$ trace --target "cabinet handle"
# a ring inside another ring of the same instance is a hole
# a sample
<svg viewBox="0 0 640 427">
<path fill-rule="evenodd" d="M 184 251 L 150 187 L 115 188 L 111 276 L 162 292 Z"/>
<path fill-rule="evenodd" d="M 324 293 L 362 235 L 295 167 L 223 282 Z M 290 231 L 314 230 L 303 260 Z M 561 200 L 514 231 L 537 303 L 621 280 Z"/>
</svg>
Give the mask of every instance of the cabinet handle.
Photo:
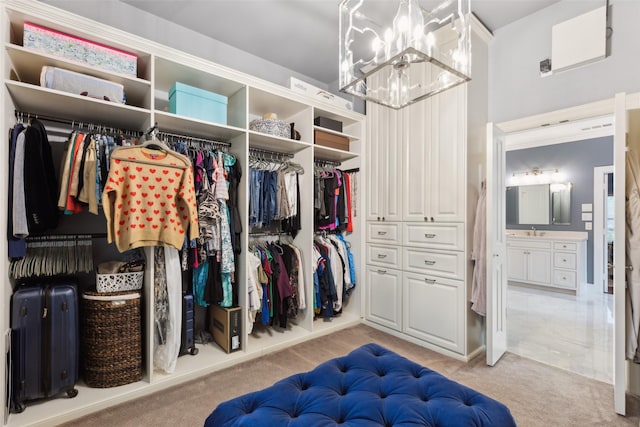
<svg viewBox="0 0 640 427">
<path fill-rule="evenodd" d="M 385 231 L 378 231 L 378 235 L 385 235 L 388 233 Z"/>
<path fill-rule="evenodd" d="M 426 233 L 425 236 L 425 238 L 435 238 L 436 236 L 436 234 Z"/>
<path fill-rule="evenodd" d="M 380 274 L 385 274 L 388 272 L 385 270 L 380 270 L 380 269 L 376 271 Z"/>
<path fill-rule="evenodd" d="M 563 244 L 563 248 L 566 248 L 568 246 L 564 245 Z"/>
<path fill-rule="evenodd" d="M 424 260 L 424 263 L 428 265 L 433 265 L 437 262 L 436 261 L 428 260 Z"/>
<path fill-rule="evenodd" d="M 385 254 L 378 254 L 377 257 L 380 258 L 385 258 L 388 256 Z"/>
<path fill-rule="evenodd" d="M 430 218 L 431 222 L 434 222 L 434 218 L 432 217 Z"/>
<path fill-rule="evenodd" d="M 428 222 L 429 220 L 429 218 L 425 216 L 424 219 L 425 222 Z"/>
<path fill-rule="evenodd" d="M 564 259 L 561 261 L 566 263 L 567 261 L 568 260 Z"/>
<path fill-rule="evenodd" d="M 434 279 L 430 279 L 426 278 L 424 279 L 426 283 L 431 284 L 435 284 L 436 280 Z"/>
<path fill-rule="evenodd" d="M 385 217 L 382 217 L 382 221 L 385 221 Z"/>
<path fill-rule="evenodd" d="M 377 219 L 379 221 L 382 219 L 378 216 Z"/>
</svg>

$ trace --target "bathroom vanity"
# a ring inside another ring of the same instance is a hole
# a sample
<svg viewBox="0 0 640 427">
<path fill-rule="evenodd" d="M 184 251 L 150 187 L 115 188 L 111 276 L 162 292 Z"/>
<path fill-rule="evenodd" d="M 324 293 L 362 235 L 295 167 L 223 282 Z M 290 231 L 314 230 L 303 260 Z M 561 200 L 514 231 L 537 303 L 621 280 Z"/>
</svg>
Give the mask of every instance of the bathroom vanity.
<svg viewBox="0 0 640 427">
<path fill-rule="evenodd" d="M 560 231 L 514 230 L 506 230 L 507 242 L 507 265 L 509 281 L 572 291 L 579 295 L 580 288 L 586 283 L 586 244 L 588 236 L 587 232 Z"/>
</svg>

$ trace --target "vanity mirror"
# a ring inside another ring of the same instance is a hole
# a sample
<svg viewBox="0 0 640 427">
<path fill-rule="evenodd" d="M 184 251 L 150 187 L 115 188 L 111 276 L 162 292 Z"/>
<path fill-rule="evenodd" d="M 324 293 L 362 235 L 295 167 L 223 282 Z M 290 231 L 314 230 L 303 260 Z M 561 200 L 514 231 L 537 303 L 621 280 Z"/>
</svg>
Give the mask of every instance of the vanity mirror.
<svg viewBox="0 0 640 427">
<path fill-rule="evenodd" d="M 571 195 L 572 183 L 555 183 L 551 184 L 543 184 L 512 186 L 506 188 L 506 225 L 536 225 L 540 224 L 569 225 L 571 219 L 570 215 Z"/>
</svg>

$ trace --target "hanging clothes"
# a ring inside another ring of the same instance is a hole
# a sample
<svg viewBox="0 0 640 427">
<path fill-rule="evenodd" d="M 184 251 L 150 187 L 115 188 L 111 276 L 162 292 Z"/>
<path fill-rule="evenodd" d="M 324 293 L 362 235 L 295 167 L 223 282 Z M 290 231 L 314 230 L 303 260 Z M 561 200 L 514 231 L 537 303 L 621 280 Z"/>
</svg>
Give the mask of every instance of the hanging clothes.
<svg viewBox="0 0 640 427">
<path fill-rule="evenodd" d="M 122 147 L 111 153 L 108 181 L 102 196 L 102 202 L 107 224 L 107 238 L 109 243 L 115 242 L 119 251 L 123 252 L 130 249 L 145 246 L 169 245 L 177 249 L 181 249 L 186 235 L 191 240 L 199 237 L 196 199 L 193 181 L 193 169 L 188 158 L 171 150 L 156 150 L 144 146 Z"/>
<path fill-rule="evenodd" d="M 8 249 L 8 256 L 12 259 L 20 258 L 26 256 L 26 243 L 25 238 L 29 234 L 27 222 L 24 195 L 24 127 L 22 123 L 18 123 L 11 131 L 9 145 L 10 152 L 9 159 L 8 208 L 8 222 L 7 227 Z"/>
<path fill-rule="evenodd" d="M 29 233 L 41 233 L 57 227 L 58 223 L 57 194 L 58 186 L 52 156 L 52 152 L 45 126 L 38 120 L 32 119 L 25 131 L 24 150 L 24 191 L 26 215 Z"/>
<path fill-rule="evenodd" d="M 353 211 L 355 204 L 352 200 L 352 192 L 351 188 L 352 178 L 338 169 L 330 169 L 316 168 L 314 176 L 314 226 L 316 230 L 339 231 L 353 231 Z"/>
<path fill-rule="evenodd" d="M 482 316 L 486 316 L 486 189 L 483 183 L 477 204 L 474 228 L 473 237 L 473 245 L 471 258 L 474 263 L 472 280 L 471 309 Z"/>
</svg>

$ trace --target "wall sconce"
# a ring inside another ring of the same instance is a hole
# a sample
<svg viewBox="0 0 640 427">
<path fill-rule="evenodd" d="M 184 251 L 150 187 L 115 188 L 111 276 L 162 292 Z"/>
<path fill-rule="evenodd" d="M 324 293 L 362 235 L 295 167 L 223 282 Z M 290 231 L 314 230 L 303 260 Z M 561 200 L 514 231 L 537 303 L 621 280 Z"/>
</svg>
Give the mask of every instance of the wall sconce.
<svg viewBox="0 0 640 427">
<path fill-rule="evenodd" d="M 513 172 L 509 180 L 509 186 L 544 184 L 560 184 L 565 185 L 566 177 L 559 169 L 547 169 L 533 168 L 528 171 Z"/>
<path fill-rule="evenodd" d="M 471 74 L 471 36 L 470 21 L 471 17 L 470 0 L 445 0 L 430 11 L 424 10 L 417 0 L 382 1 L 364 0 L 342 0 L 340 4 L 339 81 L 340 91 L 392 108 L 398 109 L 468 81 Z M 396 11 L 384 9 L 398 4 Z"/>
</svg>

